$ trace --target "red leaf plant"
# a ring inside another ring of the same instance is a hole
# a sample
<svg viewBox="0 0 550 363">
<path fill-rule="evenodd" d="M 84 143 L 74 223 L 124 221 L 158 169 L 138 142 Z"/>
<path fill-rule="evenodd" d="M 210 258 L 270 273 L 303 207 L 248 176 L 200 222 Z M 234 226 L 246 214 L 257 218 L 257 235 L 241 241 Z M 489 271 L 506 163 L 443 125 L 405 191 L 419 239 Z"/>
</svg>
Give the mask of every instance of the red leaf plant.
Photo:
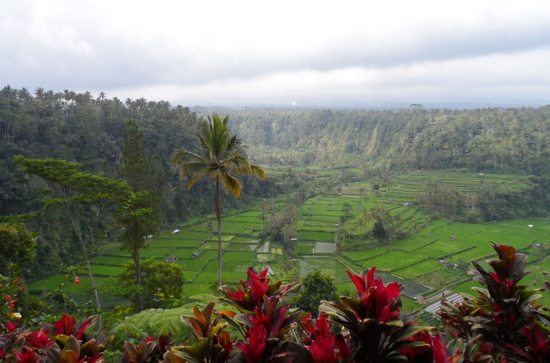
<svg viewBox="0 0 550 363">
<path fill-rule="evenodd" d="M 344 336 L 341 332 L 333 333 L 329 322 L 325 314 L 320 314 L 314 325 L 308 315 L 302 322 L 308 335 L 303 341 L 305 347 L 311 356 L 311 362 L 316 363 L 334 363 L 346 361 L 351 357 L 352 353 L 348 345 Z"/>
<path fill-rule="evenodd" d="M 213 313 L 215 303 L 211 302 L 202 310 L 194 307 L 194 317 L 185 317 L 184 320 L 191 329 L 196 339 L 195 345 L 175 346 L 165 353 L 162 362 L 167 363 L 199 362 L 220 363 L 226 362 L 233 350 L 233 343 L 229 333 L 224 330 L 228 324 L 222 321 L 221 316 Z"/>
<path fill-rule="evenodd" d="M 457 306 L 443 304 L 440 316 L 443 323 L 451 332 L 464 342 L 476 340 L 478 352 L 502 360 L 533 362 L 548 362 L 550 358 L 550 344 L 548 328 L 550 324 L 550 319 L 543 309 L 534 302 L 541 296 L 536 293 L 542 290 L 528 288 L 518 283 L 525 275 L 526 255 L 517 253 L 514 247 L 505 245 L 499 245 L 492 243 L 493 247 L 498 255 L 498 259 L 487 261 L 494 271 L 488 272 L 476 262 L 472 262 L 477 272 L 476 278 L 486 289 L 474 288 L 478 292 L 478 297 L 465 296 L 465 300 Z"/>
<path fill-rule="evenodd" d="M 300 285 L 294 283 L 283 285 L 281 281 L 270 283 L 267 268 L 258 274 L 252 267 L 247 270 L 247 281 L 241 281 L 241 286 L 234 291 L 224 285 L 221 289 L 225 296 L 224 301 L 238 309 L 242 313 L 234 316 L 222 315 L 226 320 L 240 331 L 246 341 L 236 345 L 240 351 L 232 357 L 231 361 L 260 362 L 276 359 L 284 359 L 287 354 L 286 347 L 289 343 L 285 338 L 285 334 L 289 332 L 293 323 L 297 321 L 300 313 L 289 314 L 289 305 L 281 305 L 281 298 L 288 293 L 296 290 Z"/>
<path fill-rule="evenodd" d="M 430 344 L 421 339 L 415 339 L 419 333 L 428 329 L 427 327 L 419 326 L 410 321 L 410 317 L 400 318 L 400 301 L 399 297 L 400 291 L 399 285 L 395 282 L 384 285 L 380 278 L 375 278 L 375 268 L 371 268 L 367 274 L 356 275 L 349 272 L 348 273 L 357 290 L 357 297 L 341 297 L 339 301 L 333 302 L 322 302 L 319 311 L 327 315 L 331 321 L 348 331 L 350 337 L 349 342 L 352 353 L 351 362 L 389 362 L 407 360 L 405 348 L 409 348 L 408 354 L 412 354 L 415 349 L 429 349 Z"/>
<path fill-rule="evenodd" d="M 89 328 L 92 322 L 92 318 L 89 318 L 83 321 L 76 327 L 76 320 L 71 316 L 67 314 L 63 314 L 60 319 L 53 323 L 53 326 L 49 326 L 48 329 L 50 332 L 56 335 L 68 335 L 66 336 L 74 335 L 76 339 L 80 340 L 84 337 L 85 330 Z"/>
<path fill-rule="evenodd" d="M 247 271 L 247 281 L 241 280 L 240 285 L 236 291 L 227 286 L 222 286 L 220 289 L 225 296 L 224 301 L 234 306 L 242 312 L 252 313 L 257 308 L 261 307 L 265 299 L 270 299 L 275 298 L 279 299 L 286 294 L 295 291 L 301 284 L 292 283 L 284 285 L 280 281 L 270 284 L 269 281 L 267 268 L 258 273 L 250 266 Z"/>
<path fill-rule="evenodd" d="M 142 339 L 140 343 L 135 345 L 127 341 L 124 342 L 123 349 L 123 353 L 120 362 L 123 363 L 155 363 L 160 361 L 170 345 L 170 337 L 164 335 L 156 339 L 153 337 L 147 337 Z"/>
<path fill-rule="evenodd" d="M 28 333 L 25 337 L 25 342 L 27 346 L 36 349 L 42 349 L 47 350 L 51 348 L 55 345 L 55 341 L 51 340 L 47 333 L 44 329 L 39 329 Z"/>
</svg>

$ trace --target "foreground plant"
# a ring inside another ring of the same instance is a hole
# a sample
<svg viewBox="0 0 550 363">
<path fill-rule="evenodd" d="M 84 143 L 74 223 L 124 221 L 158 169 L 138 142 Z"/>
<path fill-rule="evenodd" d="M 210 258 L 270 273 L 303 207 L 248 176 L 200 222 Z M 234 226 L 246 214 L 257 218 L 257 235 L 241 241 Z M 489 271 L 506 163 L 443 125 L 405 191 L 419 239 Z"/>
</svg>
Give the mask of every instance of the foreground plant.
<svg viewBox="0 0 550 363">
<path fill-rule="evenodd" d="M 121 359 L 121 363 L 152 363 L 161 361 L 163 356 L 169 348 L 171 342 L 169 336 L 162 336 L 157 339 L 153 337 L 145 337 L 140 343 L 135 345 L 127 341 L 124 342 L 123 349 L 123 353 Z"/>
<path fill-rule="evenodd" d="M 241 286 L 236 290 L 232 290 L 225 286 L 220 289 L 226 298 L 222 300 L 236 308 L 242 313 L 232 316 L 227 314 L 223 315 L 226 320 L 241 332 L 246 341 L 237 344 L 238 351 L 230 361 L 234 362 L 263 362 L 286 356 L 286 347 L 288 343 L 285 337 L 299 318 L 300 312 L 289 313 L 290 305 L 281 303 L 282 297 L 288 293 L 297 291 L 300 285 L 293 283 L 283 285 L 281 281 L 270 284 L 268 277 L 268 268 L 259 273 L 250 267 L 247 272 L 247 281 L 241 281 Z"/>
<path fill-rule="evenodd" d="M 466 296 L 464 302 L 457 306 L 444 303 L 440 316 L 443 322 L 452 333 L 464 341 L 470 342 L 475 341 L 477 346 L 473 351 L 499 361 L 507 359 L 511 361 L 534 362 L 550 362 L 550 318 L 536 302 L 541 290 L 529 288 L 518 283 L 526 275 L 525 268 L 527 256 L 516 252 L 515 247 L 504 245 L 493 244 L 493 248 L 497 252 L 499 259 L 487 261 L 494 271 L 488 273 L 478 262 L 472 262 L 477 271 L 476 279 L 486 288 L 474 288 L 478 293 L 478 297 L 472 297 Z M 482 355 L 477 354 L 480 360 Z"/>
<path fill-rule="evenodd" d="M 62 318 L 50 325 L 46 325 L 44 328 L 32 331 L 25 331 L 17 333 L 12 331 L 0 337 L 3 344 L 9 341 L 10 345 L 10 350 L 0 349 L 0 359 L 3 361 L 23 363 L 49 362 L 79 363 L 83 362 L 92 363 L 103 362 L 103 352 L 108 344 L 112 341 L 113 337 L 106 338 L 99 340 L 95 337 L 87 336 L 86 331 L 92 323 L 91 317 L 79 323 L 71 316 L 64 314 Z"/>
<path fill-rule="evenodd" d="M 395 282 L 384 285 L 380 278 L 374 278 L 375 268 L 371 268 L 366 274 L 355 275 L 348 272 L 357 290 L 357 297 L 342 297 L 336 302 L 323 302 L 318 311 L 327 315 L 332 322 L 346 329 L 349 333 L 349 342 L 352 353 L 351 360 L 355 362 L 383 362 L 402 361 L 407 359 L 406 354 L 413 354 L 416 350 L 429 349 L 430 344 L 420 338 L 419 334 L 428 331 L 427 327 L 415 325 L 410 319 L 410 317 L 400 318 L 400 286 Z"/>
<path fill-rule="evenodd" d="M 194 317 L 185 317 L 184 320 L 190 327 L 197 340 L 194 345 L 180 346 L 172 347 L 164 356 L 163 362 L 168 363 L 199 362 L 221 363 L 227 361 L 229 356 L 233 349 L 233 344 L 229 332 L 225 331 L 227 323 L 223 322 L 219 316 L 213 314 L 215 304 L 211 302 L 201 311 L 195 307 L 194 310 Z"/>
</svg>

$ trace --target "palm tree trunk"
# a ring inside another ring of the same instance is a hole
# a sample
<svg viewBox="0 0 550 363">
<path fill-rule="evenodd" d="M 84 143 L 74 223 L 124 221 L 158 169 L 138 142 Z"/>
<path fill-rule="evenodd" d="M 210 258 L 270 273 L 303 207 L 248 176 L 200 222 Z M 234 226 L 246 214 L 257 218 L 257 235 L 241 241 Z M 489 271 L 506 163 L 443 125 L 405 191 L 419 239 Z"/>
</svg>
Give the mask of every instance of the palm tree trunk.
<svg viewBox="0 0 550 363">
<path fill-rule="evenodd" d="M 219 282 L 218 286 L 221 287 L 222 285 L 222 251 L 221 228 L 221 208 L 220 197 L 219 182 L 219 178 L 216 178 L 215 204 L 215 209 L 217 221 L 218 246 L 218 278 Z"/>
</svg>

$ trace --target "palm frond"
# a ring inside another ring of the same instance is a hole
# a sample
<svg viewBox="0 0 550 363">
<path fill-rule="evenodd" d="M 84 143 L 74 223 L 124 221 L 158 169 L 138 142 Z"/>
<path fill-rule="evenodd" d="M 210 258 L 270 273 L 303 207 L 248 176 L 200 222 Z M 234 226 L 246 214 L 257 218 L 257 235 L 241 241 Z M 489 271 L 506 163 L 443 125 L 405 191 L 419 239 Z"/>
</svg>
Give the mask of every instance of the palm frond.
<svg viewBox="0 0 550 363">
<path fill-rule="evenodd" d="M 241 188 L 241 183 L 237 178 L 226 172 L 220 172 L 219 176 L 222 183 L 225 188 L 226 189 L 232 193 L 236 198 L 240 198 Z"/>
<path fill-rule="evenodd" d="M 210 173 L 211 172 L 211 168 L 209 164 L 208 163 L 198 162 L 190 162 L 183 165 L 179 168 L 179 174 L 181 179 L 184 179 L 196 173 L 203 171 Z"/>
<path fill-rule="evenodd" d="M 187 188 L 190 189 L 198 182 L 205 177 L 209 176 L 211 172 L 207 169 L 201 169 L 194 172 L 196 173 L 191 174 L 187 183 Z"/>
<path fill-rule="evenodd" d="M 195 162 L 199 162 L 208 163 L 207 159 L 200 155 L 183 148 L 180 148 L 174 152 L 172 159 L 172 165 L 177 166 L 181 166 L 187 163 Z"/>
<path fill-rule="evenodd" d="M 252 172 L 251 174 L 256 175 L 258 176 L 260 180 L 264 180 L 265 178 L 265 171 L 262 167 L 255 165 L 251 164 L 250 167 L 250 168 Z"/>
</svg>

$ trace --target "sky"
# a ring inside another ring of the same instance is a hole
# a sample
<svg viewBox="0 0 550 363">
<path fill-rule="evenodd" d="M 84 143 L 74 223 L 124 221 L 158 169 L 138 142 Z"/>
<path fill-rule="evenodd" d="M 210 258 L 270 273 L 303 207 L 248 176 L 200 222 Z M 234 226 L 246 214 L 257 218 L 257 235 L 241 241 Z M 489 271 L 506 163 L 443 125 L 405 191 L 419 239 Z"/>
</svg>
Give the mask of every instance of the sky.
<svg viewBox="0 0 550 363">
<path fill-rule="evenodd" d="M 110 97 L 166 100 L 176 104 L 189 105 L 242 107 L 268 106 L 293 107 L 388 107 L 413 103 L 452 105 L 550 105 L 550 1 L 518 0 L 355 1 L 261 0 L 201 1 L 171 0 L 144 1 L 108 0 L 0 0 L 0 86 L 24 87 L 32 91 L 40 87 L 45 89 L 104 92 Z"/>
</svg>

